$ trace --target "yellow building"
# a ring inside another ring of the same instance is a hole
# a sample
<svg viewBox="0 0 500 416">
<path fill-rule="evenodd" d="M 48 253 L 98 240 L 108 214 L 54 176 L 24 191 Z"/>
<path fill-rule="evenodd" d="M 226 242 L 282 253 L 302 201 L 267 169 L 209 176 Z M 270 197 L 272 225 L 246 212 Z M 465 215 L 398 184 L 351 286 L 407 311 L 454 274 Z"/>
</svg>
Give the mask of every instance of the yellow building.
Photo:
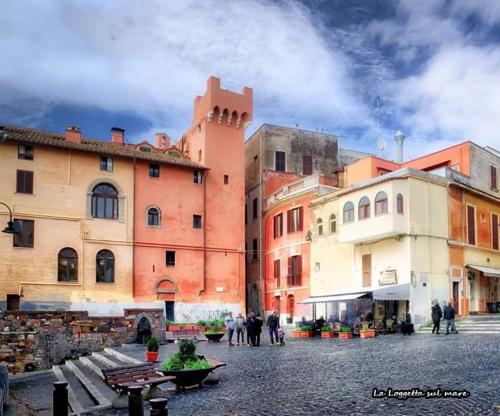
<svg viewBox="0 0 500 416">
<path fill-rule="evenodd" d="M 58 309 L 87 310 L 95 314 L 121 314 L 123 307 L 133 306 L 132 291 L 134 165 L 130 150 L 124 145 L 122 129 L 112 129 L 112 142 L 106 142 L 83 139 L 78 128 L 69 128 L 65 135 L 37 130 L 6 126 L 7 140 L 0 144 L 0 200 L 12 208 L 15 228 L 19 232 L 14 235 L 0 234 L 0 297 L 3 309 L 14 309 L 21 303 L 23 309 Z M 8 220 L 8 211 L 0 205 L 0 220 L 3 226 Z"/>
</svg>

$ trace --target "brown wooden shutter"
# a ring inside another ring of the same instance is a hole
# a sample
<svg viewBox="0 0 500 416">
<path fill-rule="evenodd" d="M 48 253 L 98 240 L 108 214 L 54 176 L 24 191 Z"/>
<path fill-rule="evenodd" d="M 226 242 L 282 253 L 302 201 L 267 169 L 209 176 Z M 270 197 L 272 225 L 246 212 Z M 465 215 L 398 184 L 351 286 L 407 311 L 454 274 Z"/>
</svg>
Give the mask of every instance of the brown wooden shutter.
<svg viewBox="0 0 500 416">
<path fill-rule="evenodd" d="M 291 286 L 293 271 L 293 257 L 288 257 L 288 269 L 287 282 L 288 286 Z"/>
<path fill-rule="evenodd" d="M 297 264 L 298 262 L 297 269 L 298 267 L 297 273 L 296 284 L 300 286 L 301 285 L 302 277 L 302 256 L 300 255 L 298 256 L 297 257 Z"/>
<path fill-rule="evenodd" d="M 282 236 L 283 234 L 283 216 L 282 212 L 279 216 L 279 236 Z"/>
<path fill-rule="evenodd" d="M 491 166 L 491 188 L 495 190 L 497 189 L 497 172 L 496 168 L 497 167 Z"/>
<path fill-rule="evenodd" d="M 302 231 L 303 229 L 303 207 L 299 207 L 299 223 L 297 229 L 298 231 Z"/>
<path fill-rule="evenodd" d="M 362 283 L 363 287 L 370 287 L 371 285 L 371 254 L 367 254 L 369 255 L 363 255 L 362 258 Z"/>
<path fill-rule="evenodd" d="M 278 217 L 276 216 L 274 216 L 273 219 L 273 238 L 276 239 L 277 237 L 277 221 Z"/>
<path fill-rule="evenodd" d="M 292 230 L 292 210 L 288 210 L 290 211 L 287 211 L 287 233 L 290 233 Z"/>
<path fill-rule="evenodd" d="M 498 220 L 498 215 L 494 214 L 492 214 L 492 247 L 495 251 L 499 249 L 499 239 Z"/>
<path fill-rule="evenodd" d="M 475 238 L 475 211 L 474 207 L 467 205 L 467 228 L 468 244 L 473 245 L 477 244 L 476 243 Z"/>
<path fill-rule="evenodd" d="M 17 170 L 16 185 L 16 192 L 20 193 L 33 194 L 33 171 Z"/>
</svg>

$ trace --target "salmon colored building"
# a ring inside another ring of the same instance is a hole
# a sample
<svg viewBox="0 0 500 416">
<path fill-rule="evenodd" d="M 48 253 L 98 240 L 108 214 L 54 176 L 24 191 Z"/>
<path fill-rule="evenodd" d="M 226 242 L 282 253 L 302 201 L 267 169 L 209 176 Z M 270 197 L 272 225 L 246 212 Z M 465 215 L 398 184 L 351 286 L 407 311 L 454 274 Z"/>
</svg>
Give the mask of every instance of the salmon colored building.
<svg viewBox="0 0 500 416">
<path fill-rule="evenodd" d="M 193 165 L 180 167 L 162 163 L 155 164 L 138 162 L 135 168 L 134 274 L 134 297 L 137 302 L 155 303 L 165 307 L 167 319 L 182 321 L 193 321 L 217 316 L 221 311 L 230 310 L 234 312 L 244 311 L 245 288 L 244 253 L 244 130 L 252 120 L 252 90 L 244 87 L 242 95 L 222 89 L 218 78 L 210 77 L 206 94 L 195 98 L 192 126 L 184 133 L 178 145 L 180 149 L 172 148 L 170 152 L 178 152 L 191 160 Z M 166 136 L 158 135 L 156 148 L 170 146 Z"/>
</svg>

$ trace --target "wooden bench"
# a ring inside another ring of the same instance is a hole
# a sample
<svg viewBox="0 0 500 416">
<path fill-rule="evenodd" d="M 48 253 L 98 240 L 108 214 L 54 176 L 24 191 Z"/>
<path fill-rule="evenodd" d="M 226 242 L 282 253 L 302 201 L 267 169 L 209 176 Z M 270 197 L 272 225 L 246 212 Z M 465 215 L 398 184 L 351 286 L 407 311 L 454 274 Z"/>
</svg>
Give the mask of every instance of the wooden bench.
<svg viewBox="0 0 500 416">
<path fill-rule="evenodd" d="M 200 331 L 197 329 L 182 329 L 178 330 L 172 331 L 167 332 L 166 340 L 170 340 L 174 340 L 173 341 L 181 339 L 191 339 L 196 338 L 200 335 Z"/>
<path fill-rule="evenodd" d="M 113 401 L 113 408 L 125 408 L 128 404 L 127 392 L 129 387 L 134 386 L 149 386 L 149 390 L 146 399 L 159 395 L 157 388 L 160 384 L 176 379 L 172 376 L 164 376 L 157 372 L 154 363 L 146 363 L 127 366 L 121 366 L 104 369 L 101 370 L 103 374 L 105 383 L 118 392 L 118 396 Z"/>
</svg>

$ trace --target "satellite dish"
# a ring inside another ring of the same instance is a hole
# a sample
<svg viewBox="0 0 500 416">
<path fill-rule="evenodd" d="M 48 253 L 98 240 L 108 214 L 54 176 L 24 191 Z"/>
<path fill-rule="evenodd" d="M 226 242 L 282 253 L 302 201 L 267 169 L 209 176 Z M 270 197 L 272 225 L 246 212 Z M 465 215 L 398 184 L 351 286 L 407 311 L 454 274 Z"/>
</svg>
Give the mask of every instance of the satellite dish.
<svg viewBox="0 0 500 416">
<path fill-rule="evenodd" d="M 379 138 L 377 142 L 377 146 L 380 152 L 383 152 L 387 144 L 386 140 L 383 138 Z"/>
</svg>

